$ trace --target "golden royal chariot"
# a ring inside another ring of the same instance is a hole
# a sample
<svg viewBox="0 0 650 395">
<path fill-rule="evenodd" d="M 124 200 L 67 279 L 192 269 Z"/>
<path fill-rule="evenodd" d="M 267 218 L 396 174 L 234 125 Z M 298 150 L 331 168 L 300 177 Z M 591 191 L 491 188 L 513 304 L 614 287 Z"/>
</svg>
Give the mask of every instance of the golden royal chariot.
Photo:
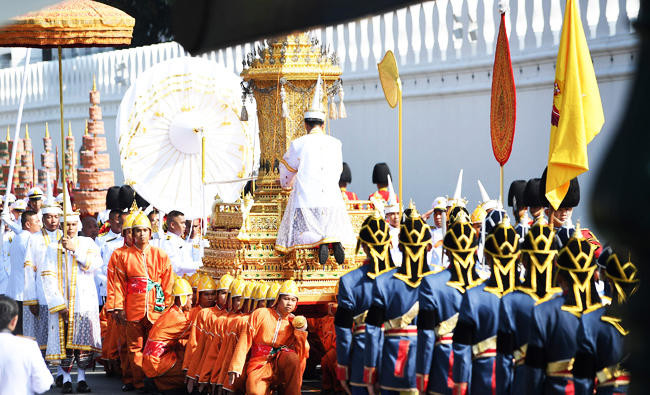
<svg viewBox="0 0 650 395">
<path fill-rule="evenodd" d="M 348 271 L 360 265 L 366 257 L 362 251 L 356 252 L 354 245 L 345 246 L 346 254 L 345 262 L 339 266 L 331 255 L 325 266 L 319 264 L 316 248 L 298 248 L 285 255 L 275 249 L 277 234 L 290 192 L 280 187 L 278 164 L 292 140 L 306 134 L 303 116 L 310 103 L 318 76 L 322 77 L 324 109 L 341 88 L 341 71 L 337 58 L 306 33 L 275 38 L 246 56 L 242 73 L 243 101 L 249 95 L 253 95 L 256 101 L 261 153 L 259 174 L 254 184 L 254 192 L 243 197 L 237 203 L 223 203 L 218 200 L 213 205 L 210 224 L 206 236 L 211 246 L 205 250 L 203 271 L 215 277 L 228 273 L 250 280 L 280 281 L 291 278 L 297 281 L 300 288 L 299 305 L 324 305 L 335 300 L 337 280 Z M 372 203 L 368 201 L 346 201 L 348 212 L 356 235 L 364 219 L 373 212 Z"/>
</svg>

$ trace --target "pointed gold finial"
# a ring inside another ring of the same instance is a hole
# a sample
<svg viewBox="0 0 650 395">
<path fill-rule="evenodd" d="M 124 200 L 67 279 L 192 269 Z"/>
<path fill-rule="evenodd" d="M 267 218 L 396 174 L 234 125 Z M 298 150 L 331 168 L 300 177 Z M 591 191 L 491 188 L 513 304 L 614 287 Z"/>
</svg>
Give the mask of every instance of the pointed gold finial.
<svg viewBox="0 0 650 395">
<path fill-rule="evenodd" d="M 85 123 L 85 128 L 84 135 L 88 135 L 88 120 L 86 120 Z"/>
<path fill-rule="evenodd" d="M 68 133 L 68 137 L 72 137 L 71 122 L 69 121 Z"/>
<path fill-rule="evenodd" d="M 578 219 L 576 222 L 576 224 L 573 237 L 577 239 L 584 239 L 584 237 L 582 233 L 580 224 L 580 220 Z"/>
<path fill-rule="evenodd" d="M 410 212 L 409 217 L 412 218 L 417 218 L 420 216 L 411 198 L 408 208 L 410 209 Z"/>
<path fill-rule="evenodd" d="M 28 124 L 26 122 L 25 127 L 25 139 L 30 139 L 29 132 Z"/>
<path fill-rule="evenodd" d="M 50 138 L 48 122 L 46 122 L 45 129 L 45 138 Z"/>
<path fill-rule="evenodd" d="M 6 141 L 10 141 L 10 127 L 8 124 L 7 128 Z"/>
<path fill-rule="evenodd" d="M 139 210 L 138 206 L 137 205 L 136 200 L 134 199 L 131 206 L 130 211 L 132 213 L 134 213 Z"/>
<path fill-rule="evenodd" d="M 96 91 L 96 77 L 93 73 L 93 84 L 92 91 Z"/>
</svg>

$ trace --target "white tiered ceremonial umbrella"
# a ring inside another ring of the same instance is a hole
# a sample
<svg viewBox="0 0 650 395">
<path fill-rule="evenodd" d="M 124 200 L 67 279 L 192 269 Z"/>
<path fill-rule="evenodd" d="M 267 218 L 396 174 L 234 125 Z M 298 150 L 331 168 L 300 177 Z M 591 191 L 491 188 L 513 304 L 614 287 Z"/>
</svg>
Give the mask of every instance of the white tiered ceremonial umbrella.
<svg viewBox="0 0 650 395">
<path fill-rule="evenodd" d="M 215 62 L 199 58 L 183 57 L 157 64 L 145 71 L 127 91 L 120 105 L 116 121 L 120 159 L 126 183 L 130 185 L 153 206 L 165 212 L 180 210 L 189 218 L 206 218 L 206 212 L 217 196 L 225 202 L 236 202 L 247 181 L 252 179 L 259 166 L 259 137 L 255 106 L 250 104 L 248 121 L 241 121 L 239 115 L 242 109 L 241 78 Z"/>
</svg>

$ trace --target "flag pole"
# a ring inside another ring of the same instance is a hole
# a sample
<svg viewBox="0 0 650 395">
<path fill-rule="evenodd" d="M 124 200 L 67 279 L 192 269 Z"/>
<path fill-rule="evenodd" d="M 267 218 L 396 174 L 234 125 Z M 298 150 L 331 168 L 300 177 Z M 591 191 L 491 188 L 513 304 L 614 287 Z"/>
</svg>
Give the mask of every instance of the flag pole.
<svg viewBox="0 0 650 395">
<path fill-rule="evenodd" d="M 67 238 L 67 207 L 66 202 L 69 197 L 67 188 L 65 155 L 66 156 L 65 132 L 64 127 L 64 118 L 62 76 L 62 47 L 58 45 L 58 60 L 59 82 L 60 115 L 60 129 L 61 135 L 62 157 L 62 175 L 63 197 L 63 236 Z"/>
<path fill-rule="evenodd" d="M 398 159 L 399 163 L 398 167 L 399 175 L 399 201 L 400 213 L 403 209 L 403 178 L 402 143 L 402 95 L 401 82 L 399 77 L 397 81 L 398 89 L 398 124 Z"/>
<path fill-rule="evenodd" d="M 504 186 L 504 166 L 502 165 L 500 165 L 500 189 L 499 200 L 503 205 Z"/>
</svg>

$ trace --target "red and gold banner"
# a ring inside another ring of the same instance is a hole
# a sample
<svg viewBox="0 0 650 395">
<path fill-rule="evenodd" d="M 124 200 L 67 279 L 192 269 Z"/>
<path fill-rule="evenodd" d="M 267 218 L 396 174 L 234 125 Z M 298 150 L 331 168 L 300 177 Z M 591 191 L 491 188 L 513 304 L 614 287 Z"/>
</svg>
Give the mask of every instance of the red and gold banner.
<svg viewBox="0 0 650 395">
<path fill-rule="evenodd" d="M 491 98 L 490 126 L 492 147 L 495 158 L 501 166 L 505 165 L 510 156 L 514 139 L 516 115 L 516 93 L 508 40 L 505 27 L 505 14 L 502 13 L 497 41 L 493 71 L 493 76 Z"/>
</svg>

